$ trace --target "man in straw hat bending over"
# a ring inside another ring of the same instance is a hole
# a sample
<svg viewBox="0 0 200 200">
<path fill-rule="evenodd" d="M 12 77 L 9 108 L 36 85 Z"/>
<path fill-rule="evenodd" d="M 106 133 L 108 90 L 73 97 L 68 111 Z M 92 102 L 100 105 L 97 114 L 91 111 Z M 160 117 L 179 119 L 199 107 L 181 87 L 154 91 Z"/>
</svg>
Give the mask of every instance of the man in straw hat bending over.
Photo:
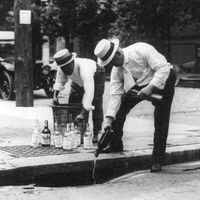
<svg viewBox="0 0 200 200">
<path fill-rule="evenodd" d="M 105 74 L 104 69 L 98 66 L 96 62 L 90 59 L 82 58 L 77 57 L 76 53 L 71 53 L 68 49 L 64 49 L 59 51 L 54 55 L 54 59 L 58 66 L 57 71 L 56 80 L 54 86 L 54 90 L 53 103 L 56 104 L 58 103 L 58 95 L 60 91 L 64 89 L 65 84 L 67 83 L 68 79 L 70 79 L 75 83 L 82 88 L 81 93 L 77 95 L 81 98 L 79 98 L 79 102 L 73 102 L 74 98 L 71 96 L 76 96 L 75 92 L 72 88 L 69 99 L 69 103 L 83 103 L 83 107 L 81 113 L 76 117 L 75 122 L 79 122 L 87 118 L 89 109 L 94 111 L 92 116 L 93 120 L 93 142 L 98 142 L 98 134 L 101 129 L 102 124 L 103 120 L 103 110 L 102 105 L 104 89 L 105 78 Z"/>
<path fill-rule="evenodd" d="M 105 130 L 113 128 L 116 136 L 111 140 L 109 144 L 102 152 L 108 153 L 111 152 L 119 152 L 123 150 L 123 144 L 121 139 L 123 135 L 123 128 L 126 117 L 129 112 L 137 103 L 141 102 L 144 98 L 149 96 L 155 91 L 162 94 L 162 102 L 152 102 L 155 107 L 154 116 L 154 124 L 155 128 L 154 137 L 154 145 L 152 157 L 152 163 L 151 172 L 159 172 L 163 163 L 165 154 L 169 123 L 171 104 L 174 96 L 175 74 L 173 66 L 166 61 L 165 57 L 158 52 L 154 47 L 149 44 L 140 42 L 129 46 L 123 49 L 119 47 L 119 41 L 117 40 L 110 41 L 103 38 L 97 45 L 93 53 L 98 57 L 98 64 L 103 67 L 104 66 L 109 65 L 113 66 L 111 73 L 110 90 L 111 97 L 108 104 L 104 127 Z M 130 92 L 130 89 L 135 89 L 139 91 L 137 95 L 133 96 Z"/>
</svg>

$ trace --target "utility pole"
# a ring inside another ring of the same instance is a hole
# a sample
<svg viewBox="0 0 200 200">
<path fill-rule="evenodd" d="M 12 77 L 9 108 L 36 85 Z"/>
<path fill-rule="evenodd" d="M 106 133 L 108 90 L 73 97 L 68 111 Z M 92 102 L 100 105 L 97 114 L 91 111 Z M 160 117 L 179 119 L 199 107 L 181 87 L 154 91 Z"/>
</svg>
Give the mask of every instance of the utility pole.
<svg viewBox="0 0 200 200">
<path fill-rule="evenodd" d="M 16 106 L 31 107 L 33 106 L 33 77 L 32 54 L 32 39 L 31 16 L 31 0 L 15 0 L 14 5 L 15 30 L 15 90 Z"/>
</svg>

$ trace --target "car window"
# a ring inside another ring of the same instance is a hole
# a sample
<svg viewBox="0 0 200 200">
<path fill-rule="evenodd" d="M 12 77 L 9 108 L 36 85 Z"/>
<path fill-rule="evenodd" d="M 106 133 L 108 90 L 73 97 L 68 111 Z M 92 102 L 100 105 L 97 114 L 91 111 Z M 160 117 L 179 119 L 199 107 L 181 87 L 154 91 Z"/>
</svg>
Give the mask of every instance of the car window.
<svg viewBox="0 0 200 200">
<path fill-rule="evenodd" d="M 13 44 L 11 43 L 7 43 L 0 41 L 0 57 L 3 58 L 13 58 L 14 56 L 14 42 Z"/>
<path fill-rule="evenodd" d="M 11 58 L 9 57 L 13 58 L 14 56 L 14 32 L 12 31 L 0 31 L 0 57 L 3 58 Z"/>
</svg>

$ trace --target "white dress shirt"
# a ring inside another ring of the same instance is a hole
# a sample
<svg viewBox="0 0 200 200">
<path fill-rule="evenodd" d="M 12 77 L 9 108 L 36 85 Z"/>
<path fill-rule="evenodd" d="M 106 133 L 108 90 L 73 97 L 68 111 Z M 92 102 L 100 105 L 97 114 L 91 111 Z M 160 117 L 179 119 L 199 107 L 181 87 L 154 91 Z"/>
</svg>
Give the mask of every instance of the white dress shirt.
<svg viewBox="0 0 200 200">
<path fill-rule="evenodd" d="M 111 116 L 115 118 L 120 106 L 121 102 L 121 96 L 135 85 L 142 86 L 149 84 L 149 83 L 160 89 L 164 89 L 165 83 L 168 77 L 170 72 L 170 68 L 172 68 L 171 64 L 167 62 L 164 56 L 157 51 L 152 45 L 145 43 L 140 42 L 129 46 L 123 49 L 124 55 L 124 63 L 122 67 L 117 67 L 113 66 L 111 73 L 110 88 L 110 92 L 111 96 L 108 104 L 107 111 L 107 116 Z"/>
<path fill-rule="evenodd" d="M 70 79 L 79 85 L 79 86 L 84 87 L 84 94 L 82 102 L 85 109 L 89 111 L 90 110 L 94 109 L 94 106 L 92 106 L 92 102 L 94 97 L 94 76 L 97 69 L 96 64 L 96 62 L 90 59 L 82 58 L 75 58 L 74 63 L 74 69 L 72 75 L 68 76 L 64 74 L 64 73 L 59 66 L 57 69 L 57 71 L 56 80 L 54 86 L 54 90 L 60 91 L 64 89 L 66 82 L 67 84 L 68 79 Z"/>
</svg>

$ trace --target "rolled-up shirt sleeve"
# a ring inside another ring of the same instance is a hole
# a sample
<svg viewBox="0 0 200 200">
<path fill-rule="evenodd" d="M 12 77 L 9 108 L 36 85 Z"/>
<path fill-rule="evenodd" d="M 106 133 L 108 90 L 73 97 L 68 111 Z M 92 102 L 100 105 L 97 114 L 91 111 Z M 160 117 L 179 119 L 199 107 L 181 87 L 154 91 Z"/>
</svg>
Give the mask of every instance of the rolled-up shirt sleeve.
<svg viewBox="0 0 200 200">
<path fill-rule="evenodd" d="M 110 116 L 114 118 L 114 120 L 121 104 L 121 98 L 124 93 L 123 84 L 123 78 L 121 73 L 120 75 L 120 73 L 116 67 L 113 67 L 112 71 L 111 72 L 110 92 L 110 97 L 107 108 L 106 116 Z"/>
<path fill-rule="evenodd" d="M 80 74 L 83 81 L 84 92 L 83 101 L 82 99 L 83 106 L 87 111 L 95 109 L 94 108 L 94 105 L 93 107 L 92 103 L 94 96 L 95 85 L 94 81 L 94 77 L 96 70 L 96 62 L 92 61 L 82 62 L 84 61 L 82 61 L 80 69 Z"/>
<path fill-rule="evenodd" d="M 149 49 L 146 54 L 147 61 L 149 66 L 155 71 L 153 79 L 150 81 L 150 85 L 151 84 L 158 88 L 163 89 L 165 85 L 165 83 L 168 77 L 170 72 L 170 68 L 172 68 L 172 66 L 167 61 L 164 56 L 157 51 L 153 46 L 149 46 Z"/>
<path fill-rule="evenodd" d="M 86 77 L 88 78 L 84 77 L 83 81 L 83 85 L 85 92 L 84 94 L 82 104 L 83 102 L 83 106 L 87 111 L 95 109 L 94 108 L 94 106 L 92 106 L 92 102 L 94 97 L 94 76 L 91 74 L 90 74 Z"/>
<path fill-rule="evenodd" d="M 60 68 L 59 66 L 57 69 L 57 71 L 56 78 L 54 86 L 53 85 L 54 90 L 60 91 L 64 89 L 66 82 L 67 84 L 68 78 L 63 72 Z"/>
</svg>

